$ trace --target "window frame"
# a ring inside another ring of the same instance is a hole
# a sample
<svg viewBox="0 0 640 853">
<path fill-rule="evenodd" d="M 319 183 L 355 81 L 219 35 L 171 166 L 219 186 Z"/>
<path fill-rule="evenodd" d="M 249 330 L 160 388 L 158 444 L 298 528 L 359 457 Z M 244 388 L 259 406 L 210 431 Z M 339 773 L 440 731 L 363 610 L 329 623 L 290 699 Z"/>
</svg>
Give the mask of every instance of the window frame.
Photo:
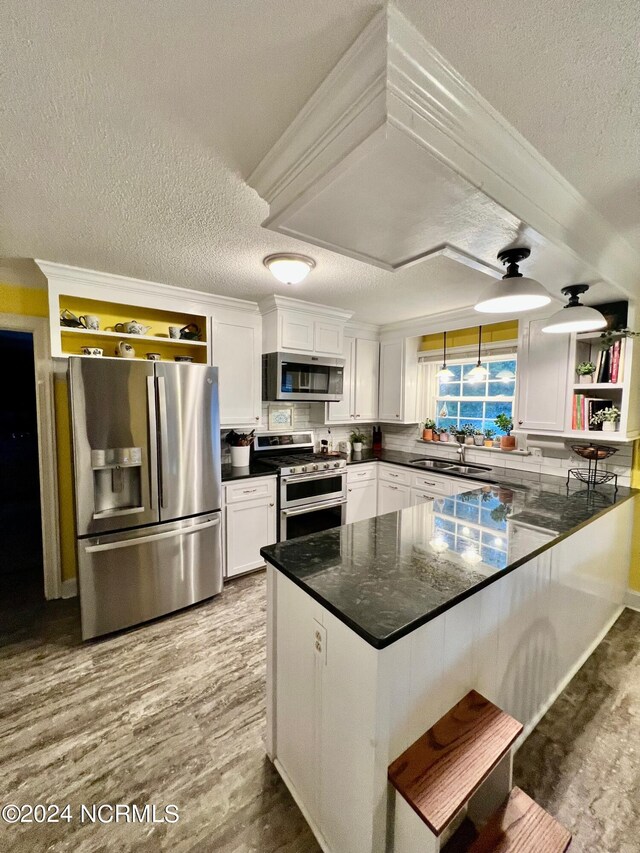
<svg viewBox="0 0 640 853">
<path fill-rule="evenodd" d="M 518 374 L 518 354 L 510 346 L 509 351 L 495 351 L 481 355 L 481 364 L 503 361 L 515 361 L 515 375 L 513 397 L 489 397 L 485 395 L 474 397 L 457 396 L 443 397 L 438 396 L 438 383 L 437 374 L 441 366 L 441 361 L 429 360 L 422 358 L 419 366 L 423 372 L 420 378 L 421 393 L 420 397 L 421 411 L 429 413 L 425 415 L 424 420 L 428 417 L 437 422 L 439 401 L 444 401 L 453 403 L 476 402 L 484 403 L 493 402 L 506 402 L 511 404 L 511 417 L 515 411 L 517 396 Z M 461 365 L 476 364 L 477 356 L 457 354 L 453 351 L 449 351 L 447 361 L 449 365 Z M 466 418 L 459 415 L 456 418 L 459 427 L 463 423 L 479 419 L 470 417 Z M 493 424 L 496 434 L 501 433 Z"/>
</svg>

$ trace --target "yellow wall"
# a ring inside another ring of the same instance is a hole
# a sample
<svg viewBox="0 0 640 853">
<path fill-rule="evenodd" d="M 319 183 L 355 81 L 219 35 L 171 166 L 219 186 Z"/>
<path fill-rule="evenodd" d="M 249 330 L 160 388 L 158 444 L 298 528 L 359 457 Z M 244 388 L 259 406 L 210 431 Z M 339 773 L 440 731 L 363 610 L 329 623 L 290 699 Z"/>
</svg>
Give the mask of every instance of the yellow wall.
<svg viewBox="0 0 640 853">
<path fill-rule="evenodd" d="M 58 489 L 60 521 L 60 539 L 62 579 L 67 580 L 76 577 L 75 533 L 70 442 L 70 433 L 66 379 L 57 378 L 54 386 L 57 447 Z M 48 301 L 46 289 L 4 284 L 0 283 L 0 313 L 45 317 L 48 317 Z"/>
<path fill-rule="evenodd" d="M 518 336 L 518 320 L 510 321 L 483 326 L 482 335 L 483 343 L 517 340 Z M 447 348 L 477 346 L 478 340 L 478 326 L 447 332 Z M 443 344 L 443 333 L 422 336 L 420 351 L 427 351 L 442 350 Z"/>
</svg>

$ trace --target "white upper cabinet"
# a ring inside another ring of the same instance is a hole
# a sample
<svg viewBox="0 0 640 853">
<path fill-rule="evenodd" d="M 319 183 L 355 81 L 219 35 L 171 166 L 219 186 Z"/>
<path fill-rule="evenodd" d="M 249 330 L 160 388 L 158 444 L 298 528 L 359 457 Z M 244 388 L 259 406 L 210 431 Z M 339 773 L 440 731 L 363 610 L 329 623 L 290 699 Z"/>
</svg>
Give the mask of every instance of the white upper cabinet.
<svg viewBox="0 0 640 853">
<path fill-rule="evenodd" d="M 381 342 L 380 350 L 379 420 L 383 422 L 417 423 L 417 339 L 403 339 Z"/>
<path fill-rule="evenodd" d="M 263 316 L 263 342 L 262 349 L 263 353 L 286 352 L 342 357 L 344 348 L 344 327 L 351 314 L 342 310 L 274 295 L 262 301 L 260 305 Z"/>
<path fill-rule="evenodd" d="M 570 335 L 545 334 L 541 331 L 548 319 L 520 319 L 520 333 L 518 353 L 516 412 L 514 418 L 514 426 L 516 430 L 535 432 L 562 432 L 572 425 L 566 423 L 569 357 L 571 339 Z"/>
<path fill-rule="evenodd" d="M 379 341 L 347 336 L 344 340 L 344 349 L 343 354 L 345 361 L 343 396 L 341 401 L 327 404 L 326 423 L 351 423 L 355 421 L 370 422 L 377 419 L 379 363 Z"/>
<path fill-rule="evenodd" d="M 213 363 L 219 370 L 220 426 L 247 427 L 255 428 L 261 422 L 261 317 L 257 314 L 238 312 L 219 312 L 214 319 L 213 332 Z"/>
</svg>

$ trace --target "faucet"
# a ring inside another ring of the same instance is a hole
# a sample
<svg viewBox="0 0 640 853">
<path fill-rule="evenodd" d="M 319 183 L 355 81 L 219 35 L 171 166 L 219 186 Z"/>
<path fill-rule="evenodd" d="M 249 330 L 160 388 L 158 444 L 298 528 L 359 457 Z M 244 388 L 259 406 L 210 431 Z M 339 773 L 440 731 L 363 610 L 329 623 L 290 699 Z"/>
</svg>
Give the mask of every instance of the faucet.
<svg viewBox="0 0 640 853">
<path fill-rule="evenodd" d="M 465 461 L 466 445 L 462 442 L 458 440 L 458 449 L 457 451 L 459 455 L 459 462 L 464 465 Z"/>
</svg>

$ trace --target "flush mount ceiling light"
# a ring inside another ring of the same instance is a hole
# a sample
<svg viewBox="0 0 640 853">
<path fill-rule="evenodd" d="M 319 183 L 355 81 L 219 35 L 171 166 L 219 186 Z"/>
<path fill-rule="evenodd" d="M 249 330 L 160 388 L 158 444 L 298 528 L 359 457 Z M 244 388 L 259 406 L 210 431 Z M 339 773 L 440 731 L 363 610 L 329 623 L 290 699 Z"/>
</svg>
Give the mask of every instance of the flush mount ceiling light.
<svg viewBox="0 0 640 853">
<path fill-rule="evenodd" d="M 475 306 L 475 310 L 485 313 L 507 313 L 530 310 L 549 304 L 551 299 L 544 287 L 538 282 L 530 278 L 522 276 L 518 268 L 519 263 L 529 257 L 531 249 L 524 247 L 506 249 L 498 253 L 498 259 L 507 266 L 507 271 L 501 280 L 495 281 L 486 288 Z"/>
<path fill-rule="evenodd" d="M 312 258 L 298 254 L 273 254 L 264 258 L 263 263 L 280 282 L 287 284 L 297 284 L 303 281 L 316 264 Z"/>
<path fill-rule="evenodd" d="M 468 373 L 467 378 L 469 382 L 474 383 L 484 381 L 487 375 L 487 369 L 481 363 L 482 326 L 478 326 L 478 359 L 476 364 Z"/>
<path fill-rule="evenodd" d="M 542 331 L 546 333 L 553 333 L 557 334 L 579 332 L 597 331 L 606 328 L 607 320 L 598 310 L 581 304 L 579 300 L 580 294 L 586 293 L 590 287 L 586 284 L 575 284 L 562 289 L 562 294 L 569 297 L 567 304 L 558 312 L 551 317 Z"/>
<path fill-rule="evenodd" d="M 448 368 L 446 364 L 446 339 L 447 333 L 446 330 L 443 334 L 443 363 L 441 368 L 437 374 L 437 378 L 438 378 L 444 381 L 448 381 L 454 377 L 453 371 Z"/>
</svg>

